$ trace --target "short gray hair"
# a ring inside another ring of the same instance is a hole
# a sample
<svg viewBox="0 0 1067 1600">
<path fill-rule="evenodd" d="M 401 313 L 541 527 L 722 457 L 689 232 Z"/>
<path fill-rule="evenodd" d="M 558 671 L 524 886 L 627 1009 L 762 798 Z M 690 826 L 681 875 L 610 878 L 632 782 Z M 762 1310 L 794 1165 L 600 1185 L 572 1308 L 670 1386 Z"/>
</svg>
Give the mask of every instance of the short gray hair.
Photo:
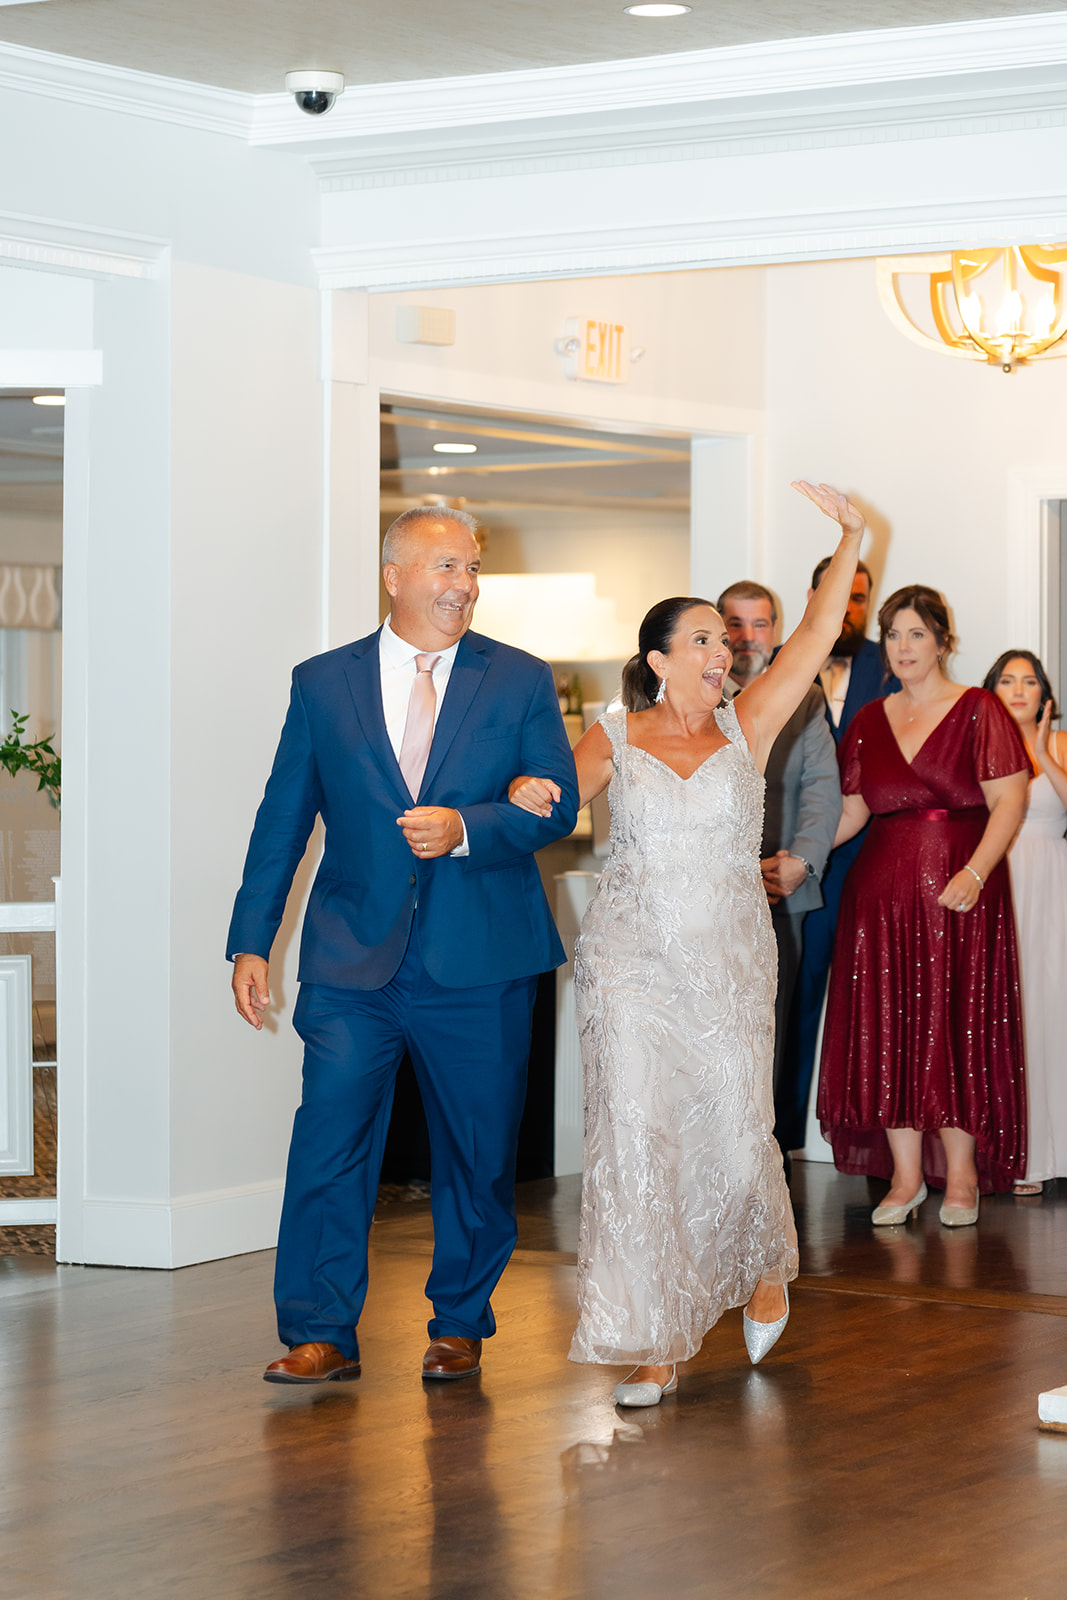
<svg viewBox="0 0 1067 1600">
<path fill-rule="evenodd" d="M 478 523 L 475 517 L 462 510 L 442 505 L 426 505 L 412 508 L 400 514 L 387 529 L 383 539 L 381 557 L 382 568 L 389 564 L 399 565 L 402 548 L 408 530 L 423 522 L 432 521 L 448 521 L 456 523 L 477 539 Z"/>
</svg>

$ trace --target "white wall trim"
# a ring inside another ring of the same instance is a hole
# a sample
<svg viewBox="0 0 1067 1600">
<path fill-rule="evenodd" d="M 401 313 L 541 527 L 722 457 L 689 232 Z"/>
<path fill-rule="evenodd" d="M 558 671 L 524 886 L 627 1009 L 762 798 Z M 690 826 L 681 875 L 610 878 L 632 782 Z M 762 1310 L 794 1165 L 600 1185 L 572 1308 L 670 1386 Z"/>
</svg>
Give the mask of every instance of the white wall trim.
<svg viewBox="0 0 1067 1600">
<path fill-rule="evenodd" d="M 56 906 L 54 902 L 0 902 L 0 933 L 55 932 L 57 924 Z"/>
<path fill-rule="evenodd" d="M 6 43 L 0 44 L 0 88 L 85 106 L 245 138 L 251 127 L 252 107 L 257 97 L 209 85 L 198 84 Z"/>
<path fill-rule="evenodd" d="M 326 118 L 302 116 L 284 91 L 256 95 L 0 42 L 0 88 L 247 139 L 255 145 L 336 147 L 337 141 L 432 129 L 635 110 L 794 92 L 826 91 L 839 87 L 1047 68 L 1067 63 L 1067 13 L 1049 14 L 811 37 L 588 64 L 349 87 Z"/>
<path fill-rule="evenodd" d="M 1067 229 L 1067 191 L 1053 194 L 993 196 L 960 201 L 823 212 L 685 219 L 633 228 L 579 229 L 556 234 L 488 235 L 323 247 L 312 252 L 323 288 L 401 289 L 560 276 L 588 277 L 670 269 L 698 270 L 720 266 L 871 255 L 890 251 L 933 250 L 964 247 L 977 236 L 990 245 L 1013 242 L 1023 228 L 1027 237 L 1058 239 Z"/>
<path fill-rule="evenodd" d="M 1036 641 L 1032 646 L 1044 661 L 1048 662 L 1050 637 L 1050 599 L 1047 586 L 1049 553 L 1046 546 L 1046 527 L 1042 512 L 1042 502 L 1067 499 L 1067 470 L 1061 461 L 1047 466 L 1014 473 L 1009 477 L 1006 522 L 1008 542 L 1007 584 L 1005 598 L 1006 632 L 1013 641 Z"/>
<path fill-rule="evenodd" d="M 0 211 L 0 260 L 23 266 L 57 270 L 69 274 L 99 278 L 156 278 L 169 247 L 167 241 L 88 228 L 76 223 Z"/>
<path fill-rule="evenodd" d="M 102 352 L 98 350 L 0 350 L 0 387 L 21 388 L 49 388 L 94 387 L 102 383 Z"/>
<path fill-rule="evenodd" d="M 460 181 L 738 157 L 1060 128 L 1067 125 L 1067 105 L 1063 83 L 999 86 L 986 76 L 963 89 L 942 81 L 919 92 L 843 95 L 830 104 L 825 94 L 783 105 L 779 99 L 746 109 L 685 106 L 635 125 L 632 118 L 600 118 L 595 127 L 565 130 L 534 123 L 495 132 L 490 143 L 481 129 L 354 143 L 341 150 L 309 156 L 324 194 Z"/>
<path fill-rule="evenodd" d="M 55 1224 L 57 1219 L 57 1201 L 53 1198 L 44 1198 L 0 1199 L 0 1227 L 13 1226 L 31 1226 Z"/>
<path fill-rule="evenodd" d="M 251 140 L 255 144 L 313 145 L 354 137 L 550 117 L 582 115 L 766 95 L 1048 66 L 1067 61 L 1067 14 L 1056 14 L 810 37 L 601 63 L 376 85 L 356 85 L 346 90 L 326 119 L 294 118 L 291 98 L 281 93 L 255 97 Z"/>
<path fill-rule="evenodd" d="M 169 1201 L 94 1197 L 83 1201 L 83 1245 L 78 1258 L 83 1264 L 172 1269 L 199 1262 L 275 1248 L 284 1182 L 279 1180 L 178 1197 Z"/>
</svg>

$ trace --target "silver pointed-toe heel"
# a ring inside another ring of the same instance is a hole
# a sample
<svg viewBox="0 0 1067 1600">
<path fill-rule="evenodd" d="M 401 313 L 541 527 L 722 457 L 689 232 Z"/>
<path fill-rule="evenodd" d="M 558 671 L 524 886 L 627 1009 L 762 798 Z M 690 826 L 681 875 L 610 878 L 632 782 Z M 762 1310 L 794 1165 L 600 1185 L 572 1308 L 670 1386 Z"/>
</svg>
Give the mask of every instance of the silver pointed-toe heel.
<svg viewBox="0 0 1067 1600">
<path fill-rule="evenodd" d="M 973 1225 L 978 1221 L 980 1198 L 976 1193 L 976 1199 L 973 1207 L 958 1207 L 942 1204 L 939 1214 L 940 1223 L 946 1227 L 963 1227 Z"/>
<path fill-rule="evenodd" d="M 789 1304 L 788 1287 L 784 1286 L 786 1309 L 784 1316 L 772 1323 L 762 1323 L 749 1318 L 746 1311 L 743 1315 L 743 1329 L 745 1344 L 751 1362 L 754 1366 L 763 1359 L 778 1341 L 785 1328 L 789 1318 Z"/>
<path fill-rule="evenodd" d="M 676 1366 L 672 1366 L 670 1380 L 662 1386 L 654 1382 L 630 1383 L 624 1380 L 617 1385 L 614 1391 L 614 1400 L 617 1405 L 623 1407 L 649 1407 L 659 1404 L 663 1396 L 675 1393 L 678 1387 L 678 1380 Z"/>
<path fill-rule="evenodd" d="M 907 1203 L 894 1205 L 884 1204 L 878 1206 L 872 1213 L 871 1221 L 874 1226 L 886 1226 L 902 1224 L 908 1220 L 909 1215 L 916 1213 L 927 1197 L 928 1193 L 926 1183 L 922 1182 L 918 1191 Z"/>
</svg>

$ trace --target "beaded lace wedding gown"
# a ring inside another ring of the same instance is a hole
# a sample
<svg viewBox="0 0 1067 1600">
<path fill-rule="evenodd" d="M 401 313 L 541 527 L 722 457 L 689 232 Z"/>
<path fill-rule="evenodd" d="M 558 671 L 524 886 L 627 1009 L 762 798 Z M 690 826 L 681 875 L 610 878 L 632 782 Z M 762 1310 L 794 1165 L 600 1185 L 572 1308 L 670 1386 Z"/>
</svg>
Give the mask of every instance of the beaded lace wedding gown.
<svg viewBox="0 0 1067 1600">
<path fill-rule="evenodd" d="M 578 1362 L 667 1364 L 691 1357 L 724 1310 L 747 1303 L 760 1279 L 785 1284 L 798 1273 L 796 1234 L 778 1146 L 773 1138 L 772 1072 L 776 947 L 759 868 L 764 788 L 731 704 L 716 711 L 718 725 L 729 741 L 685 781 L 649 753 L 629 744 L 624 709 L 600 718 L 613 746 L 610 855 L 584 920 L 574 960 L 585 1086 L 585 1135 L 578 1275 L 579 1319 L 569 1358 Z"/>
</svg>

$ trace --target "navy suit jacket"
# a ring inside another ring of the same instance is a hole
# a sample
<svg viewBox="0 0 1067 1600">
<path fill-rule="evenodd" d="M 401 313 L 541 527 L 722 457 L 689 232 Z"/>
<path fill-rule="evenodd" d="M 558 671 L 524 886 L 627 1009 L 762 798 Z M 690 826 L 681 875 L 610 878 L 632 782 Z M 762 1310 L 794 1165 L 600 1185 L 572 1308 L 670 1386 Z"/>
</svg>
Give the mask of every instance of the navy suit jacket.
<svg viewBox="0 0 1067 1600">
<path fill-rule="evenodd" d="M 228 937 L 228 956 L 243 952 L 268 958 L 295 871 L 319 813 L 325 824 L 325 847 L 304 917 L 299 970 L 300 982 L 372 990 L 388 984 L 403 959 L 415 919 L 422 958 L 431 977 L 443 986 L 461 988 L 497 983 L 554 969 L 565 957 L 541 885 L 534 851 L 574 829 L 578 800 L 575 770 L 550 669 L 543 661 L 470 631 L 461 638 L 439 715 L 417 804 L 456 808 L 466 824 L 470 856 L 418 860 L 395 820 L 412 802 L 384 726 L 377 633 L 296 667 L 289 710 L 251 839 Z M 507 784 L 518 774 L 552 777 L 563 792 L 549 819 L 539 818 L 507 802 Z"/>
<path fill-rule="evenodd" d="M 900 689 L 899 681 L 883 667 L 879 645 L 874 640 L 866 639 L 853 660 L 848 685 L 839 725 L 834 725 L 827 705 L 826 717 L 835 741 L 839 744 L 852 719 L 863 706 L 877 698 L 884 698 Z"/>
</svg>

